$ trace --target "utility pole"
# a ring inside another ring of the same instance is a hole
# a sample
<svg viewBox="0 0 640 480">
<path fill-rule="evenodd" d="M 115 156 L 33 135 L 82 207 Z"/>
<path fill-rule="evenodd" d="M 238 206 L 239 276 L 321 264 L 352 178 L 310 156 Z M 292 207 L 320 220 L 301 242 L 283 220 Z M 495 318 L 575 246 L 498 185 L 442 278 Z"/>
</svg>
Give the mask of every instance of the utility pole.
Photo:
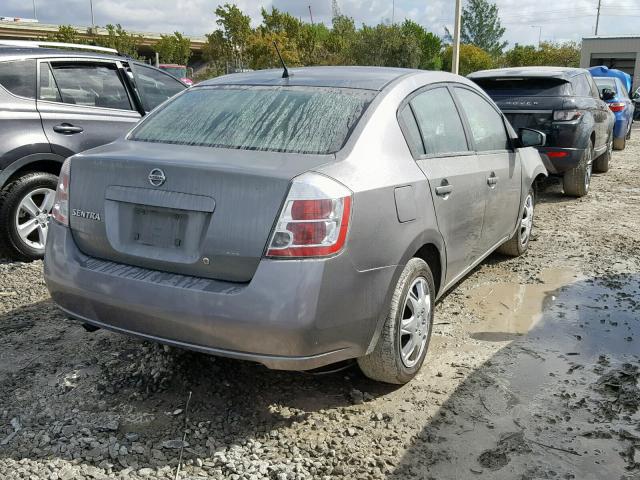
<svg viewBox="0 0 640 480">
<path fill-rule="evenodd" d="M 395 25 L 395 0 L 393 0 L 392 3 L 392 25 Z"/>
<path fill-rule="evenodd" d="M 599 21 L 600 17 L 601 7 L 601 0 L 598 0 L 597 15 L 595 29 L 595 34 L 597 37 L 598 33 Z"/>
<path fill-rule="evenodd" d="M 33 0 L 33 11 L 34 19 L 38 20 L 37 19 L 37 13 L 36 0 Z"/>
<path fill-rule="evenodd" d="M 90 4 L 91 18 L 91 23 L 93 29 L 95 26 L 94 18 L 93 5 L 93 0 L 90 0 Z"/>
<path fill-rule="evenodd" d="M 540 47 L 541 41 L 542 26 L 540 25 L 530 25 L 531 28 L 537 28 L 539 29 L 538 44 L 538 48 Z"/>
<path fill-rule="evenodd" d="M 311 22 L 312 26 L 314 24 L 312 12 L 311 5 L 308 6 L 310 17 Z"/>
<path fill-rule="evenodd" d="M 455 17 L 454 36 L 452 48 L 452 73 L 458 74 L 459 70 L 460 50 L 460 38 L 461 26 L 462 4 L 461 0 L 456 0 L 455 13 Z"/>
</svg>

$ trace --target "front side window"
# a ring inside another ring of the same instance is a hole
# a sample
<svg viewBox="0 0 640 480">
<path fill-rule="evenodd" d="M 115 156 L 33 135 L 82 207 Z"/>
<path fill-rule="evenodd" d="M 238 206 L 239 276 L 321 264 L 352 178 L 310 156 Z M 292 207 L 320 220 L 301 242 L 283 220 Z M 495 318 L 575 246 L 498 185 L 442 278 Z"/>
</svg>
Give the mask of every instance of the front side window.
<svg viewBox="0 0 640 480">
<path fill-rule="evenodd" d="M 138 88 L 145 111 L 149 112 L 168 99 L 180 92 L 187 87 L 170 75 L 158 71 L 153 68 L 135 64 L 133 68 L 137 88 Z"/>
<path fill-rule="evenodd" d="M 462 88 L 456 88 L 455 91 L 468 120 L 475 147 L 478 152 L 489 151 L 504 150 L 509 148 L 509 141 L 502 117 L 491 104 L 478 94 L 470 90 Z"/>
<path fill-rule="evenodd" d="M 65 63 L 51 63 L 53 77 L 60 93 L 62 102 L 77 105 L 126 110 L 132 109 L 127 92 L 118 74 L 117 67 L 113 64 Z"/>
<path fill-rule="evenodd" d="M 36 95 L 36 60 L 31 59 L 23 60 L 0 62 L 0 85 L 14 95 L 35 99 Z"/>
<path fill-rule="evenodd" d="M 413 98 L 410 102 L 416 117 L 417 122 L 420 129 L 426 154 L 431 155 L 445 154 L 469 151 L 462 123 L 451 95 L 446 87 L 438 87 L 419 94 Z"/>
<path fill-rule="evenodd" d="M 237 149 L 317 154 L 327 154 L 339 151 L 376 93 L 366 90 L 334 88 L 239 86 L 222 87 L 201 87 L 192 89 L 177 97 L 143 121 L 129 136 L 129 140 L 163 143 Z"/>
</svg>

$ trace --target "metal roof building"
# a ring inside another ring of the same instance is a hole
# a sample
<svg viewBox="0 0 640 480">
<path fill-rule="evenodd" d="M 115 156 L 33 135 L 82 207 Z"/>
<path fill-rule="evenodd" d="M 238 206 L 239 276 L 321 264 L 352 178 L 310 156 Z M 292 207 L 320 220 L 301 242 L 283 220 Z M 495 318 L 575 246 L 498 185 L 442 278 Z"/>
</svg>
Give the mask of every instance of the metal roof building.
<svg viewBox="0 0 640 480">
<path fill-rule="evenodd" d="M 632 76 L 633 80 L 633 88 L 640 86 L 640 36 L 636 35 L 630 36 L 608 36 L 586 37 L 582 40 L 581 62 L 580 66 L 585 68 L 602 65 L 620 70 L 625 72 Z"/>
</svg>

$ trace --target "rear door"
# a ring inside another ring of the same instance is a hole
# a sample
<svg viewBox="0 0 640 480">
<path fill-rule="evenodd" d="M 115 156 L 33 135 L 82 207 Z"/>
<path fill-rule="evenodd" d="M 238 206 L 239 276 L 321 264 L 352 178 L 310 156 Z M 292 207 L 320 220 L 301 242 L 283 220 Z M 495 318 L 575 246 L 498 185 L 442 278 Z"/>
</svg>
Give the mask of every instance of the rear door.
<svg viewBox="0 0 640 480">
<path fill-rule="evenodd" d="M 149 112 L 168 99 L 187 88 L 187 86 L 172 76 L 155 68 L 137 63 L 132 62 L 131 66 L 133 73 L 135 84 L 139 94 L 145 111 Z"/>
<path fill-rule="evenodd" d="M 429 181 L 436 213 L 438 226 L 445 241 L 447 258 L 447 283 L 457 277 L 481 255 L 481 237 L 486 195 L 485 170 L 469 146 L 461 118 L 447 85 L 440 85 L 422 90 L 409 97 L 407 105 L 400 112 L 401 118 L 405 118 L 404 124 L 410 122 L 409 111 L 414 115 L 422 142 L 422 151 L 418 154 L 417 162 Z"/>
<path fill-rule="evenodd" d="M 41 116 L 44 129 L 54 152 L 64 157 L 113 141 L 133 127 L 142 116 L 135 110 L 133 100 L 123 81 L 122 70 L 117 62 L 94 59 L 53 59 L 49 61 L 41 60 L 39 64 L 37 106 Z"/>
<path fill-rule="evenodd" d="M 576 103 L 579 109 L 587 111 L 592 115 L 594 122 L 595 142 L 594 146 L 596 156 L 602 153 L 606 150 L 610 124 L 610 112 L 607 104 L 600 97 L 599 91 L 590 74 L 579 74 L 572 78 L 571 81 L 576 99 Z"/>
<path fill-rule="evenodd" d="M 467 87 L 459 86 L 453 88 L 460 108 L 464 113 L 471 135 L 471 140 L 485 178 L 486 203 L 482 233 L 482 245 L 485 252 L 493 249 L 512 233 L 519 213 L 521 188 L 521 164 L 508 136 L 502 114 L 489 102 L 478 93 Z"/>
</svg>

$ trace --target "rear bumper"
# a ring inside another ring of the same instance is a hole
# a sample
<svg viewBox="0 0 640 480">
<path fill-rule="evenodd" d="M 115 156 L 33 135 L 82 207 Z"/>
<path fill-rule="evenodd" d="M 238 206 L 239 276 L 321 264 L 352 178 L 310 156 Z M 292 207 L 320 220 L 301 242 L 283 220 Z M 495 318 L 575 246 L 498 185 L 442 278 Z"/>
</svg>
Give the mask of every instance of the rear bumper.
<svg viewBox="0 0 640 480">
<path fill-rule="evenodd" d="M 578 166 L 584 154 L 584 149 L 574 148 L 539 147 L 538 149 L 544 164 L 550 174 L 562 174 Z M 551 152 L 561 155 L 562 156 L 550 156 Z"/>
<path fill-rule="evenodd" d="M 250 283 L 239 284 L 166 273 L 96 259 L 82 254 L 75 245 L 70 229 L 51 221 L 45 257 L 45 281 L 54 301 L 70 316 L 93 325 L 163 343 L 216 355 L 259 362 L 270 368 L 297 370 L 310 369 L 365 354 L 378 321 L 385 307 L 389 288 L 398 267 L 394 266 L 361 272 L 354 269 L 346 254 L 323 260 L 263 260 Z"/>
</svg>

